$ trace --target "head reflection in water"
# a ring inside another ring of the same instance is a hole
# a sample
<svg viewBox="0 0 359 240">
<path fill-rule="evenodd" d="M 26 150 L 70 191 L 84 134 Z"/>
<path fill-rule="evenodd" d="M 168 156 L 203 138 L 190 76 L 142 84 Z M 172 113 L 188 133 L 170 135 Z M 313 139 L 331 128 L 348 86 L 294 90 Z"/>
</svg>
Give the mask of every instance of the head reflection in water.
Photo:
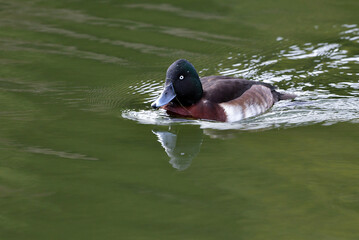
<svg viewBox="0 0 359 240">
<path fill-rule="evenodd" d="M 203 138 L 203 131 L 197 127 L 189 126 L 178 126 L 174 127 L 172 126 L 168 131 L 158 130 L 151 130 L 157 136 L 159 141 L 167 154 L 170 158 L 170 164 L 175 168 L 181 171 L 186 169 L 190 166 L 193 159 L 199 153 Z"/>
</svg>

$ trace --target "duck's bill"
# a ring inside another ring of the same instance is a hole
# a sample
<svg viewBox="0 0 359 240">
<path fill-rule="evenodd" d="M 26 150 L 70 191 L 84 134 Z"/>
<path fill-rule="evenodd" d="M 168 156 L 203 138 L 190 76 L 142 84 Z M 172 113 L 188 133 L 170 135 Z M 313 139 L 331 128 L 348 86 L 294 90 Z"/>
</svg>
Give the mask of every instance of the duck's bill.
<svg viewBox="0 0 359 240">
<path fill-rule="evenodd" d="M 157 100 L 150 105 L 154 108 L 158 108 L 162 106 L 167 104 L 176 97 L 176 92 L 175 94 L 173 86 L 174 85 L 170 84 L 166 86 L 165 87 L 163 91 L 159 97 L 159 98 L 155 99 Z"/>
</svg>

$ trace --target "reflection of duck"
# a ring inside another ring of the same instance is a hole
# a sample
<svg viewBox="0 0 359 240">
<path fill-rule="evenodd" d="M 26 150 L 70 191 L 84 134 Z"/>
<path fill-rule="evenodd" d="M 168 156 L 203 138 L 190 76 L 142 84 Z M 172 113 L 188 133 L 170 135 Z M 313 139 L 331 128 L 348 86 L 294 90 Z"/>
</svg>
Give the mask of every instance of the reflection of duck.
<svg viewBox="0 0 359 240">
<path fill-rule="evenodd" d="M 169 114 L 201 119 L 206 119 L 231 122 L 238 121 L 244 118 L 251 117 L 262 113 L 266 111 L 276 102 L 280 100 L 293 99 L 295 95 L 277 92 L 272 85 L 265 83 L 223 76 L 214 76 L 204 77 L 200 79 L 197 72 L 192 64 L 186 60 L 181 59 L 174 62 L 167 70 L 165 87 L 161 95 L 151 106 L 157 108 L 162 106 Z"/>
<path fill-rule="evenodd" d="M 161 144 L 170 158 L 170 164 L 175 168 L 181 171 L 187 169 L 190 165 L 194 157 L 199 153 L 203 138 L 203 131 L 197 127 L 191 126 L 176 126 L 176 129 L 172 129 L 168 131 L 163 131 L 155 130 L 151 131 L 158 137 L 158 140 Z"/>
</svg>

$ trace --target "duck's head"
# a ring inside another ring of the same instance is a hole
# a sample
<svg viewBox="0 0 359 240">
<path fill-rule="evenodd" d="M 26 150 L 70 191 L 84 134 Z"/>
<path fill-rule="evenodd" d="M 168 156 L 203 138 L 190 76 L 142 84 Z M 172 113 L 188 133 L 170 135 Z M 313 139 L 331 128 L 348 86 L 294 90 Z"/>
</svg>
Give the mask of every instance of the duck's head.
<svg viewBox="0 0 359 240">
<path fill-rule="evenodd" d="M 167 71 L 165 85 L 164 89 L 159 97 L 150 105 L 154 108 L 157 108 L 167 104 L 174 100 L 178 101 L 181 105 L 186 106 L 192 105 L 197 102 L 202 98 L 203 92 L 202 85 L 200 79 L 196 70 L 191 63 L 184 59 L 180 59 L 171 64 Z"/>
</svg>

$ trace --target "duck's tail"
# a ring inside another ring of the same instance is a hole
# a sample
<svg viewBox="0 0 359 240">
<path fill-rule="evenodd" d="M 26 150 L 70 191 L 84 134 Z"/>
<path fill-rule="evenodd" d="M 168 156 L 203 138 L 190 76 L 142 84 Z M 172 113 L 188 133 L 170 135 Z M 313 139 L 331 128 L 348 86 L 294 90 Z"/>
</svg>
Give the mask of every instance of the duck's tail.
<svg viewBox="0 0 359 240">
<path fill-rule="evenodd" d="M 263 83 L 261 84 L 270 88 L 272 93 L 275 100 L 275 102 L 282 100 L 289 100 L 294 99 L 298 96 L 297 95 L 289 93 L 281 92 L 276 91 L 276 87 L 266 83 Z"/>
<path fill-rule="evenodd" d="M 288 100 L 293 99 L 297 97 L 297 95 L 289 93 L 277 92 L 278 94 L 278 101 L 283 100 Z"/>
</svg>

